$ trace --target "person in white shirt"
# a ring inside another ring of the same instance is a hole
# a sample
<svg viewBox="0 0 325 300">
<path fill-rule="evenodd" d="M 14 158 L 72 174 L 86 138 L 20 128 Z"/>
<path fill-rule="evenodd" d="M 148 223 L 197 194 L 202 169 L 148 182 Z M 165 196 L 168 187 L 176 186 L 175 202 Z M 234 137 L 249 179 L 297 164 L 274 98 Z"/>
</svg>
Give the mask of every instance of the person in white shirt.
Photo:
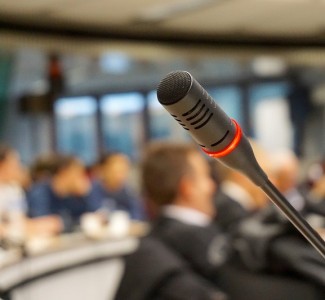
<svg viewBox="0 0 325 300">
<path fill-rule="evenodd" d="M 22 179 L 23 170 L 20 162 L 18 153 L 13 149 L 5 145 L 0 145 L 0 221 L 1 219 L 0 228 L 0 232 L 2 236 L 5 236 L 14 234 L 23 235 L 24 221 L 27 208 L 23 189 L 19 185 Z M 14 232 L 18 230 L 18 233 Z"/>
<path fill-rule="evenodd" d="M 49 218 L 40 218 L 36 220 L 30 220 L 27 216 L 27 205 L 25 193 L 22 187 L 23 182 L 25 179 L 25 172 L 21 163 L 19 155 L 17 151 L 9 146 L 4 144 L 0 144 L 0 238 L 10 239 L 16 242 L 22 243 L 27 236 L 35 234 L 56 234 L 58 225 L 56 221 Z"/>
</svg>

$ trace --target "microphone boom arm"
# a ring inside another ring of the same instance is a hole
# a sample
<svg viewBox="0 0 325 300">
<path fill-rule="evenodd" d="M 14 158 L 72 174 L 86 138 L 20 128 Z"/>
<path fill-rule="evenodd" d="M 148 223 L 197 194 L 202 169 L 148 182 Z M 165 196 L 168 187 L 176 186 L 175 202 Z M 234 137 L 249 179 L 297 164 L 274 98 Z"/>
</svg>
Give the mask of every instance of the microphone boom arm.
<svg viewBox="0 0 325 300">
<path fill-rule="evenodd" d="M 285 198 L 272 183 L 272 182 L 268 180 L 261 188 L 275 205 L 280 209 L 287 218 L 300 232 L 319 253 L 325 258 L 325 242 L 319 234 L 315 230 Z"/>
</svg>

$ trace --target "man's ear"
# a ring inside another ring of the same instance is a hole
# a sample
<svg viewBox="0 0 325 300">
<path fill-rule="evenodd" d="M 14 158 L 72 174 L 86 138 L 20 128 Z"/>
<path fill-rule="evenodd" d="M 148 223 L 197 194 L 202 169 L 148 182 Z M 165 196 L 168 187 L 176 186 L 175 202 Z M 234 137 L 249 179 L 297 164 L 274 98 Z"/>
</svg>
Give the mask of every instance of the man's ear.
<svg viewBox="0 0 325 300">
<path fill-rule="evenodd" d="M 183 197 L 181 198 L 186 198 L 190 196 L 192 192 L 193 187 L 193 183 L 190 176 L 183 176 L 181 180 L 180 179 L 179 187 L 178 192 L 179 190 L 179 196 Z"/>
</svg>

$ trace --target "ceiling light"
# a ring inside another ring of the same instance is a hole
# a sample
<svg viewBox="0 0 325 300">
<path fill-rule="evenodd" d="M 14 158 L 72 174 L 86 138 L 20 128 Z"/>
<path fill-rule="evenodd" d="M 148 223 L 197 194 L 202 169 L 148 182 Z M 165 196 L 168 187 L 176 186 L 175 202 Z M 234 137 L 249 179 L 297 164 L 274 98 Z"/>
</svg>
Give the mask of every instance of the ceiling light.
<svg viewBox="0 0 325 300">
<path fill-rule="evenodd" d="M 147 22 L 156 22 L 171 18 L 177 15 L 193 11 L 198 10 L 209 5 L 215 4 L 223 0 L 215 1 L 217 0 L 189 0 L 185 1 L 183 0 L 180 2 L 176 1 L 172 3 L 156 5 L 148 8 L 139 13 L 136 18 L 138 21 Z"/>
</svg>

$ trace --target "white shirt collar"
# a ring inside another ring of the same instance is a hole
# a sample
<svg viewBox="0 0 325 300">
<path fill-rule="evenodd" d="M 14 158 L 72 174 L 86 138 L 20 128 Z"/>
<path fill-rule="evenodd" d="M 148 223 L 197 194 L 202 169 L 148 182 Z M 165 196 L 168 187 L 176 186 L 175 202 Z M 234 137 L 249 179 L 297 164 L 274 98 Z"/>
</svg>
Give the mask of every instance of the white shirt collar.
<svg viewBox="0 0 325 300">
<path fill-rule="evenodd" d="M 224 194 L 225 194 L 237 202 L 244 208 L 247 210 L 251 210 L 255 208 L 254 201 L 253 199 L 247 191 L 239 185 L 233 182 L 229 181 L 225 180 L 227 181 L 222 182 L 220 188 Z"/>
<path fill-rule="evenodd" d="M 170 218 L 175 219 L 186 224 L 198 226 L 203 227 L 207 226 L 212 222 L 211 217 L 197 210 L 186 207 L 174 205 L 165 205 L 162 211 L 163 215 Z"/>
</svg>

